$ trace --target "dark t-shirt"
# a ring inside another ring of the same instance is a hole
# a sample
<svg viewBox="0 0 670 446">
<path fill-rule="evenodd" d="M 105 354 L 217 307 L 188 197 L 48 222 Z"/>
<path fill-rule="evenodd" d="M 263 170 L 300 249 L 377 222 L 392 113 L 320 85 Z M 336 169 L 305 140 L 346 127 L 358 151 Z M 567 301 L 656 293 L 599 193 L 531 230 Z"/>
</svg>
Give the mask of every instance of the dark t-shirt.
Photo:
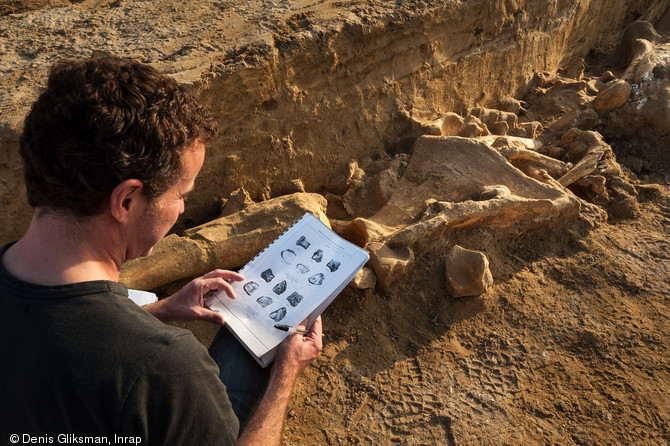
<svg viewBox="0 0 670 446">
<path fill-rule="evenodd" d="M 112 281 L 95 281 L 59 286 L 43 286 L 27 283 L 11 276 L 0 263 L 0 442 L 5 442 L 14 434 L 45 438 L 46 443 L 59 444 L 58 435 L 105 436 L 114 444 L 114 435 L 139 437 L 144 445 L 225 445 L 234 443 L 238 433 L 238 422 L 233 412 L 224 386 L 218 377 L 218 368 L 205 349 L 188 330 L 167 326 L 129 300 L 126 286 Z M 0 259 L 7 247 L 0 248 Z"/>
</svg>

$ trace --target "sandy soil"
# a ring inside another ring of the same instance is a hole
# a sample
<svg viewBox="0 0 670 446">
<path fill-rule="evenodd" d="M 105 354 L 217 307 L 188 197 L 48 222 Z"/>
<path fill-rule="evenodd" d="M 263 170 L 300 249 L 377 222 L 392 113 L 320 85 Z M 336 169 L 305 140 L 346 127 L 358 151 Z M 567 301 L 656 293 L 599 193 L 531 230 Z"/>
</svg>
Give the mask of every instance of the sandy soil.
<svg viewBox="0 0 670 446">
<path fill-rule="evenodd" d="M 669 445 L 670 437 L 670 182 L 667 152 L 637 153 L 630 137 L 610 142 L 620 159 L 628 158 L 637 172 L 627 171 L 637 182 L 641 210 L 635 218 L 610 220 L 594 228 L 584 218 L 549 230 L 521 233 L 502 233 L 484 228 L 459 230 L 419 253 L 417 262 L 408 278 L 387 292 L 346 289 L 324 314 L 324 353 L 299 381 L 288 415 L 285 438 L 286 445 L 356 444 L 451 445 L 555 444 L 560 445 Z M 487 253 L 495 283 L 484 296 L 455 299 L 447 296 L 443 269 L 447 249 L 455 244 Z M 61 6 L 70 2 L 4 0 L 0 5 L 0 15 L 46 7 Z M 190 326 L 205 343 L 215 328 L 198 324 Z M 639 170 L 634 166 L 639 160 L 648 162 Z"/>
<path fill-rule="evenodd" d="M 391 293 L 365 295 L 347 290 L 324 316 L 327 342 L 322 359 L 308 372 L 299 387 L 289 415 L 286 444 L 668 444 L 670 400 L 667 392 L 670 375 L 668 325 L 670 314 L 669 256 L 670 190 L 665 185 L 643 204 L 641 215 L 634 220 L 612 222 L 587 232 L 582 221 L 549 233 L 504 236 L 484 230 L 468 231 L 452 235 L 462 246 L 485 250 L 492 259 L 492 272 L 497 284 L 482 297 L 455 300 L 446 296 L 442 270 L 445 250 L 438 246 L 423 255 L 411 277 Z"/>
</svg>

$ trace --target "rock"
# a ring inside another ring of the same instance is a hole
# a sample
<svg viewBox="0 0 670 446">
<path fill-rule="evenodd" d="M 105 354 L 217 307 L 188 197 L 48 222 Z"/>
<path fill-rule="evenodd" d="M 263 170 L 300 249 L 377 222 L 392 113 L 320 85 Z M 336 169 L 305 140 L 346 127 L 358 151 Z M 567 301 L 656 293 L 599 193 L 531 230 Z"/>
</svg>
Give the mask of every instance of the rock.
<svg viewBox="0 0 670 446">
<path fill-rule="evenodd" d="M 630 97 L 632 92 L 632 88 L 628 82 L 621 80 L 616 80 L 606 85 L 597 96 L 594 102 L 595 109 L 601 112 L 611 111 L 620 107 L 626 103 Z"/>
<path fill-rule="evenodd" d="M 518 118 L 516 114 L 499 110 L 477 107 L 470 110 L 470 115 L 477 118 L 488 128 L 491 133 L 501 135 L 507 134 L 507 132 L 517 128 Z M 503 122 L 507 124 L 507 128 L 500 122 Z"/>
<path fill-rule="evenodd" d="M 254 203 L 251 199 L 247 191 L 243 188 L 239 188 L 230 194 L 223 204 L 221 210 L 220 217 L 227 216 L 233 214 L 242 210 L 248 206 Z"/>
<path fill-rule="evenodd" d="M 530 122 L 522 122 L 518 123 L 517 128 L 510 131 L 511 135 L 522 137 L 534 139 L 538 136 L 542 128 L 542 124 L 537 121 L 532 121 Z"/>
<path fill-rule="evenodd" d="M 487 186 L 483 187 L 480 197 L 483 200 L 487 200 L 495 198 L 505 197 L 506 196 L 511 195 L 511 192 L 507 186 L 503 185 L 493 185 L 491 186 Z"/>
<path fill-rule="evenodd" d="M 493 135 L 507 135 L 510 130 L 510 128 L 507 122 L 503 121 L 497 121 L 488 126 Z"/>
<path fill-rule="evenodd" d="M 444 136 L 458 136 L 462 133 L 464 125 L 464 121 L 462 117 L 455 113 L 450 112 L 444 115 L 442 122 L 441 134 Z"/>
<path fill-rule="evenodd" d="M 456 297 L 474 296 L 483 294 L 493 283 L 493 279 L 489 267 L 489 263 L 488 259 L 484 253 L 477 251 L 466 249 L 456 244 L 452 249 L 447 257 L 445 266 L 447 281 L 447 289 L 451 296 Z"/>
<path fill-rule="evenodd" d="M 607 70 L 609 71 L 605 71 L 598 79 L 599 81 L 603 83 L 607 83 L 615 79 L 616 79 L 616 77 L 612 72 L 612 71 Z"/>
<path fill-rule="evenodd" d="M 355 276 L 348 285 L 353 288 L 358 289 L 364 290 L 369 289 L 374 289 L 376 285 L 377 279 L 375 272 L 371 269 L 367 267 L 363 267 Z"/>
<path fill-rule="evenodd" d="M 564 77 L 576 80 L 582 80 L 585 69 L 585 64 L 583 59 L 579 58 L 572 61 L 565 67 L 559 70 L 559 71 Z"/>
<path fill-rule="evenodd" d="M 390 164 L 389 167 L 373 177 L 371 181 L 371 185 L 373 197 L 381 206 L 388 201 L 392 195 L 395 189 L 395 187 L 400 177 L 400 172 L 402 168 L 402 161 L 396 157 Z"/>
<path fill-rule="evenodd" d="M 468 138 L 490 135 L 490 131 L 485 124 L 481 122 L 481 120 L 474 116 L 470 115 L 465 118 L 463 128 L 460 134 L 460 136 Z"/>
<path fill-rule="evenodd" d="M 502 111 L 509 112 L 518 115 L 525 112 L 525 108 L 526 104 L 523 102 L 514 98 L 506 98 L 499 101 L 497 108 Z"/>
<path fill-rule="evenodd" d="M 609 204 L 609 212 L 613 217 L 625 219 L 634 217 L 639 214 L 639 205 L 636 197 L 624 193 L 620 193 L 615 195 Z"/>
</svg>

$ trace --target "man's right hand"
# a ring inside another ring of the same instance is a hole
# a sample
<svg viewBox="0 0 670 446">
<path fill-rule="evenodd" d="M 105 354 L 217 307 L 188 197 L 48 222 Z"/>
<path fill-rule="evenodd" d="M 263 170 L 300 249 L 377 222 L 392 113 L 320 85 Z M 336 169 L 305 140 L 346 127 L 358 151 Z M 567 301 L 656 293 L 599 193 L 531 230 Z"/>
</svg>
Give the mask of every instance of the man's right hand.
<svg viewBox="0 0 670 446">
<path fill-rule="evenodd" d="M 320 315 L 315 321 L 310 329 L 310 333 L 306 335 L 298 333 L 292 333 L 283 341 L 278 350 L 273 368 L 279 368 L 283 372 L 294 373 L 296 377 L 319 355 L 322 349 L 322 321 Z M 306 320 L 297 327 L 301 329 L 305 329 Z"/>
<path fill-rule="evenodd" d="M 320 315 L 311 327 L 309 334 L 291 333 L 282 343 L 279 348 L 273 364 L 267 390 L 259 406 L 247 427 L 238 439 L 238 446 L 253 446 L 261 444 L 265 446 L 277 446 L 281 444 L 284 424 L 293 387 L 298 376 L 319 354 L 322 349 L 322 323 Z M 305 328 L 304 321 L 298 328 Z"/>
</svg>

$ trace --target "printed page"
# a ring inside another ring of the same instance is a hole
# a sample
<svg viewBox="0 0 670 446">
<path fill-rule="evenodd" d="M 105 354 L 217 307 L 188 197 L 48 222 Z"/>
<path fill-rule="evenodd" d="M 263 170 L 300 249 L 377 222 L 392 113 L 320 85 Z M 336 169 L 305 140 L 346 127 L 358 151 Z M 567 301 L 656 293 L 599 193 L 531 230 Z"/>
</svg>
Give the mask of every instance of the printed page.
<svg viewBox="0 0 670 446">
<path fill-rule="evenodd" d="M 270 245 L 240 271 L 246 280 L 232 284 L 238 299 L 231 299 L 224 293 L 219 293 L 214 296 L 216 300 L 210 298 L 208 305 L 213 309 L 226 308 L 221 313 L 238 337 L 242 339 L 258 357 L 278 344 L 289 334 L 275 328 L 275 324 L 297 326 L 321 304 L 343 288 L 368 259 L 368 252 L 339 237 L 312 214 L 307 214 Z"/>
</svg>

